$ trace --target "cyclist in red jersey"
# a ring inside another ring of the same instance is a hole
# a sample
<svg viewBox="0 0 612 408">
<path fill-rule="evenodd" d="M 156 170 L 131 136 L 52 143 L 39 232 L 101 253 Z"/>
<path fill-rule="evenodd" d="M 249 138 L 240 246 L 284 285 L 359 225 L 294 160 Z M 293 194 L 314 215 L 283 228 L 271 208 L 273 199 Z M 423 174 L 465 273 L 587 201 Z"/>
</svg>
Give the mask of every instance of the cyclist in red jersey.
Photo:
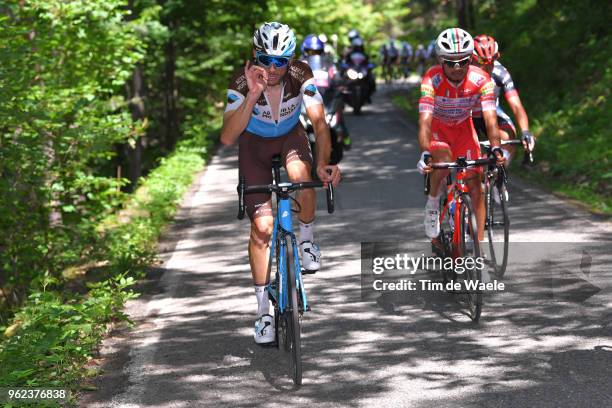
<svg viewBox="0 0 612 408">
<path fill-rule="evenodd" d="M 468 159 L 476 159 L 480 157 L 480 149 L 475 129 L 471 117 L 472 106 L 481 105 L 488 137 L 499 162 L 503 163 L 504 159 L 500 147 L 493 82 L 486 72 L 470 64 L 474 43 L 470 34 L 459 28 L 452 28 L 441 32 L 436 41 L 436 55 L 440 64 L 429 69 L 422 79 L 419 106 L 419 142 L 422 153 L 416 168 L 423 174 L 431 172 L 431 188 L 426 206 L 424 223 L 427 236 L 432 239 L 437 238 L 440 232 L 439 217 L 439 202 L 441 182 L 449 172 L 438 170 L 434 172 L 428 162 L 430 157 L 434 162 L 448 162 L 462 156 Z M 477 217 L 479 239 L 483 239 L 485 210 L 479 168 L 470 169 L 467 184 Z"/>
</svg>

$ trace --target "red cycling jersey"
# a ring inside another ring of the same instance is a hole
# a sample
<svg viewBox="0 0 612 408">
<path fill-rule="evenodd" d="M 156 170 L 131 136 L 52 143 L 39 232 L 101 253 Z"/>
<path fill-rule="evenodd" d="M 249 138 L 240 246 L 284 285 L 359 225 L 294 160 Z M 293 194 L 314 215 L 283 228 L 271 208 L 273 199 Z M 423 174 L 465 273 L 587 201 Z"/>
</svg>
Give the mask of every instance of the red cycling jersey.
<svg viewBox="0 0 612 408">
<path fill-rule="evenodd" d="M 455 85 L 448 80 L 440 64 L 429 69 L 425 74 L 421 83 L 421 96 L 419 102 L 419 112 L 433 112 L 431 150 L 451 147 L 450 148 L 454 160 L 461 155 L 471 160 L 480 157 L 480 151 L 477 137 L 471 117 L 472 108 L 476 105 L 480 105 L 483 111 L 495 111 L 496 105 L 494 90 L 494 84 L 489 75 L 483 70 L 474 66 L 469 66 L 466 76 L 461 83 Z"/>
</svg>

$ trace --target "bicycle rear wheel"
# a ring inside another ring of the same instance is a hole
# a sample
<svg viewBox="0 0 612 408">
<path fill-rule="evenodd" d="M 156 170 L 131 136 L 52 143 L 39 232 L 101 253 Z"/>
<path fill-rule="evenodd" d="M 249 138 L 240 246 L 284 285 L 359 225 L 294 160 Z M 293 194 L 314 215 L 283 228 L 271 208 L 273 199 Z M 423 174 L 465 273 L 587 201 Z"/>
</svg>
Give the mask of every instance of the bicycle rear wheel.
<svg viewBox="0 0 612 408">
<path fill-rule="evenodd" d="M 286 239 L 287 244 L 285 248 L 286 252 L 287 272 L 287 286 L 289 303 L 284 315 L 286 320 L 287 334 L 287 340 L 285 344 L 289 347 L 290 359 L 290 367 L 293 381 L 295 385 L 301 385 L 302 381 L 301 343 L 301 334 L 299 316 L 298 289 L 296 285 L 296 274 L 293 247 L 292 241 L 290 235 Z"/>
<path fill-rule="evenodd" d="M 488 237 L 491 260 L 496 275 L 501 278 L 505 273 L 508 259 L 509 241 L 509 219 L 507 209 L 507 196 L 506 187 L 504 183 L 497 189 L 493 188 L 494 184 L 494 180 L 487 178 L 485 189 L 486 191 L 486 225 Z M 499 204 L 495 201 L 497 197 Z"/>
<path fill-rule="evenodd" d="M 473 208 L 470 196 L 464 193 L 461 198 L 459 236 L 460 240 L 459 245 L 459 256 L 464 258 L 464 264 L 465 268 L 463 286 L 468 314 L 473 322 L 478 322 L 482 310 L 483 296 L 482 292 L 478 287 L 481 281 L 481 270 L 475 260 L 481 256 L 478 238 L 478 232 L 475 214 Z M 471 268 L 465 265 L 465 258 L 473 258 L 474 260 Z"/>
</svg>

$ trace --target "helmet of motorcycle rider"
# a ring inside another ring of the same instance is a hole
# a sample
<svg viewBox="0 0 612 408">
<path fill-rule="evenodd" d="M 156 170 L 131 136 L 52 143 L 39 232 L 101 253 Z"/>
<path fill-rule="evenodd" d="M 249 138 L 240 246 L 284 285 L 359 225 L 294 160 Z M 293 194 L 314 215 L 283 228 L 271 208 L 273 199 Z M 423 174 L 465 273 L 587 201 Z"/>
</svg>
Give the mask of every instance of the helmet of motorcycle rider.
<svg viewBox="0 0 612 408">
<path fill-rule="evenodd" d="M 474 50 L 472 56 L 474 61 L 481 65 L 485 65 L 492 64 L 500 55 L 498 48 L 498 44 L 493 37 L 486 35 L 479 35 L 474 38 Z"/>
<path fill-rule="evenodd" d="M 324 45 L 322 41 L 314 34 L 309 34 L 304 40 L 301 47 L 302 53 L 306 55 L 319 55 L 323 54 L 324 50 Z"/>
<path fill-rule="evenodd" d="M 474 50 L 474 42 L 471 35 L 466 31 L 460 28 L 449 28 L 440 33 L 436 41 L 435 51 L 437 56 L 440 58 L 457 58 L 471 56 Z"/>
<path fill-rule="evenodd" d="M 359 30 L 353 29 L 349 31 L 348 35 L 349 41 L 351 41 L 356 38 L 359 38 L 360 36 Z"/>
<path fill-rule="evenodd" d="M 266 22 L 259 27 L 254 33 L 253 38 L 253 46 L 256 52 L 273 56 L 290 58 L 294 55 L 296 44 L 296 38 L 293 32 L 289 26 L 278 22 Z"/>
</svg>

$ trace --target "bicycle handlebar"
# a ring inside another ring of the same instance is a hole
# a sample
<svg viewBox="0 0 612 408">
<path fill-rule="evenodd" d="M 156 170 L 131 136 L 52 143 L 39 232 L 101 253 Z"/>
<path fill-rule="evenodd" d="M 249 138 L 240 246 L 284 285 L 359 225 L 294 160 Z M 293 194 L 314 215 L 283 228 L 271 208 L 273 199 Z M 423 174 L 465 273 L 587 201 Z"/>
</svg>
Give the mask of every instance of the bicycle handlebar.
<svg viewBox="0 0 612 408">
<path fill-rule="evenodd" d="M 524 156 L 523 163 L 528 163 L 526 162 L 533 163 L 534 161 L 533 152 L 525 148 L 524 149 L 527 154 Z M 523 141 L 516 139 L 512 139 L 514 140 L 501 141 L 501 145 L 523 145 Z M 490 142 L 488 141 L 481 141 L 483 142 L 479 142 L 481 146 L 485 148 L 486 149 L 490 149 Z"/>
<path fill-rule="evenodd" d="M 245 176 L 240 176 L 239 183 L 237 187 L 239 198 L 239 209 L 237 217 L 240 220 L 244 218 L 245 213 L 244 194 L 265 193 L 276 193 L 283 192 L 288 193 L 303 189 L 323 187 L 324 183 L 320 181 L 300 182 L 296 183 L 286 182 L 277 184 L 246 186 Z M 335 209 L 334 200 L 334 188 L 332 183 L 330 182 L 327 189 L 327 210 L 329 214 L 333 213 Z"/>
<path fill-rule="evenodd" d="M 439 169 L 462 168 L 489 165 L 495 164 L 497 161 L 497 159 L 492 157 L 491 158 L 471 160 L 467 160 L 463 157 L 459 157 L 455 162 L 449 162 L 433 163 L 429 165 L 434 169 Z"/>
<path fill-rule="evenodd" d="M 468 160 L 464 157 L 458 157 L 455 162 L 449 162 L 431 163 L 430 166 L 434 169 L 449 169 L 453 168 L 464 169 L 470 167 L 482 166 L 489 165 L 493 165 L 497 163 L 497 159 L 495 157 L 491 157 L 484 159 Z M 424 179 L 424 184 L 425 186 L 424 191 L 425 195 L 428 195 L 430 190 L 430 180 L 429 173 L 426 173 Z"/>
</svg>

